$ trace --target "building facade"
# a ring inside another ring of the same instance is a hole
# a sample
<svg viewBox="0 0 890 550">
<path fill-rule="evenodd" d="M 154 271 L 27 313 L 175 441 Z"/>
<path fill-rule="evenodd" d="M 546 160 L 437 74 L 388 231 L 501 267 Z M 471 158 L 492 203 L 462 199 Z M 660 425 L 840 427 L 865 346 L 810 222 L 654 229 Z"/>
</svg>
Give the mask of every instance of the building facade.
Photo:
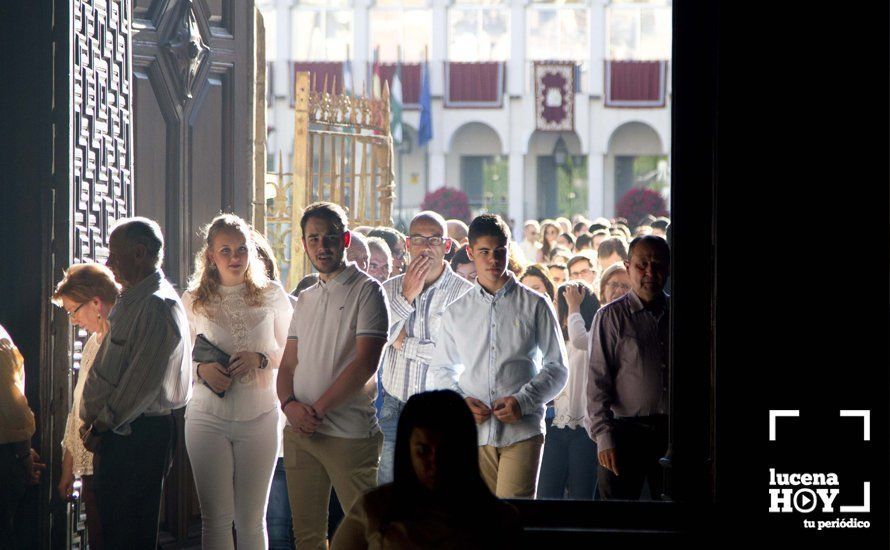
<svg viewBox="0 0 890 550">
<path fill-rule="evenodd" d="M 322 87 L 323 72 L 330 87 L 336 88 L 344 73 L 351 75 L 353 92 L 361 93 L 370 83 L 376 54 L 386 81 L 400 61 L 403 91 L 403 140 L 396 148 L 396 195 L 393 212 L 397 224 L 417 212 L 427 192 L 446 186 L 466 191 L 474 213 L 490 210 L 507 216 L 516 228 L 523 220 L 581 213 L 590 217 L 615 215 L 615 202 L 633 186 L 649 186 L 669 198 L 670 104 L 671 2 L 665 1 L 622 2 L 603 0 L 267 0 L 257 3 L 265 23 L 267 73 L 268 170 L 276 169 L 279 156 L 288 172 L 293 144 L 293 81 L 295 71 L 310 68 L 318 73 L 316 88 Z M 573 70 L 573 108 L 568 130 L 554 131 L 543 129 L 536 114 L 536 101 L 549 100 L 536 93 L 535 62 L 571 62 Z M 425 59 L 429 70 L 433 138 L 423 146 L 418 145 L 420 65 Z"/>
</svg>

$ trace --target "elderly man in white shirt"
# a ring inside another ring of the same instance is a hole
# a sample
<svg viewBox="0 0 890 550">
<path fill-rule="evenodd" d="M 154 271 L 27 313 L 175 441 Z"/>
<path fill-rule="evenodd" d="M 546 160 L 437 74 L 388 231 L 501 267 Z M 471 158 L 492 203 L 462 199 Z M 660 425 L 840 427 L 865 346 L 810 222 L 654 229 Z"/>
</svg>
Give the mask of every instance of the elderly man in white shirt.
<svg viewBox="0 0 890 550">
<path fill-rule="evenodd" d="M 144 218 L 128 218 L 120 221 L 111 232 L 107 264 L 124 290 L 108 318 L 110 328 L 84 384 L 80 414 L 85 447 L 98 456 L 94 468 L 94 481 L 106 546 L 110 548 L 154 548 L 157 543 L 159 511 L 164 478 L 172 463 L 175 429 L 171 411 L 185 406 L 191 395 L 192 369 L 188 319 L 181 300 L 160 269 L 163 253 L 163 238 L 157 222 Z"/>
</svg>

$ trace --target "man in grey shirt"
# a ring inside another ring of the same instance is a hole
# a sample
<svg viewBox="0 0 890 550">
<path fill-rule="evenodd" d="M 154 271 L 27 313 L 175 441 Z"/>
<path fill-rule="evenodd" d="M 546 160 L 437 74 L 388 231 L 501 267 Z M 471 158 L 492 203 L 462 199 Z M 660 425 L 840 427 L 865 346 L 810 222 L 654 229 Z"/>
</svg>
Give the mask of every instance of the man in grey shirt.
<svg viewBox="0 0 890 550">
<path fill-rule="evenodd" d="M 157 544 L 159 510 L 164 478 L 172 463 L 175 429 L 171 412 L 186 405 L 191 393 L 192 369 L 188 319 L 177 292 L 165 279 L 160 267 L 163 255 L 163 238 L 157 222 L 144 218 L 122 219 L 111 232 L 107 264 L 124 290 L 108 319 L 110 327 L 85 382 L 80 415 L 84 422 L 81 435 L 88 450 L 95 452 L 94 481 L 105 545 L 110 548 L 155 548 Z"/>
<path fill-rule="evenodd" d="M 277 393 L 288 424 L 283 433 L 284 459 L 296 546 L 302 549 L 327 549 L 328 504 L 332 485 L 345 513 L 362 494 L 377 486 L 377 473 L 383 438 L 375 415 L 376 371 L 389 329 L 389 314 L 384 290 L 380 283 L 351 263 L 346 263 L 345 252 L 351 240 L 346 213 L 338 204 L 318 202 L 306 207 L 301 218 L 302 242 L 310 261 L 319 274 L 319 283 L 301 292 L 296 304 L 277 378 Z"/>
<path fill-rule="evenodd" d="M 590 436 L 597 443 L 599 464 L 598 483 L 601 496 L 607 499 L 639 499 L 644 481 L 648 480 L 651 496 L 659 498 L 663 482 L 663 475 L 658 461 L 667 451 L 667 379 L 669 320 L 668 298 L 663 289 L 669 272 L 670 252 L 667 242 L 660 237 L 642 236 L 634 239 L 629 246 L 629 259 L 624 262 L 630 276 L 632 291 L 602 308 L 595 315 L 591 329 L 589 375 L 587 389 L 587 415 L 585 422 Z"/>
</svg>

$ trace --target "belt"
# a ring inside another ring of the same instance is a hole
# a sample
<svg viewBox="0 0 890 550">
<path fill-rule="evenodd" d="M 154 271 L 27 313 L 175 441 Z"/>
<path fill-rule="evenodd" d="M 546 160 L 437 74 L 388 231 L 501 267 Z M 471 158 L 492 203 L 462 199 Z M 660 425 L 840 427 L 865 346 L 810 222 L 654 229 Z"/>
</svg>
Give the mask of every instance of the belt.
<svg viewBox="0 0 890 550">
<path fill-rule="evenodd" d="M 142 413 L 138 418 L 147 417 L 145 418 L 161 417 L 171 415 L 172 411 L 168 409 L 163 411 L 149 412 Z"/>
</svg>

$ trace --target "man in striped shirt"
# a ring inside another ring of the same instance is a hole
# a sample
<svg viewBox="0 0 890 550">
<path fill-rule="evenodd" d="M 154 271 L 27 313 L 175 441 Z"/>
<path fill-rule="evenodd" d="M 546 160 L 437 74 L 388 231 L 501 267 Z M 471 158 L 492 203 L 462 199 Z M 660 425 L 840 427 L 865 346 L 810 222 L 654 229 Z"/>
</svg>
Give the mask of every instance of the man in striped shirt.
<svg viewBox="0 0 890 550">
<path fill-rule="evenodd" d="M 426 374 L 434 351 L 443 313 L 448 306 L 472 288 L 472 284 L 453 272 L 444 257 L 452 245 L 447 238 L 447 224 L 442 216 L 433 211 L 422 211 L 412 219 L 409 229 L 408 246 L 412 260 L 405 274 L 387 280 L 384 284 L 391 314 L 389 338 L 381 363 L 384 396 L 380 416 L 380 425 L 385 437 L 378 477 L 379 484 L 392 482 L 396 432 L 400 413 L 411 396 L 426 390 Z"/>
<path fill-rule="evenodd" d="M 111 232 L 107 264 L 124 290 L 108 319 L 110 326 L 84 384 L 80 416 L 84 422 L 81 432 L 86 448 L 95 453 L 94 481 L 105 546 L 109 548 L 155 548 L 157 544 L 159 510 L 164 478 L 172 462 L 175 428 L 171 412 L 186 405 L 191 395 L 192 377 L 191 344 L 186 313 L 180 298 L 160 269 L 163 253 L 163 238 L 157 222 L 144 218 L 131 218 L 120 221 Z"/>
</svg>

